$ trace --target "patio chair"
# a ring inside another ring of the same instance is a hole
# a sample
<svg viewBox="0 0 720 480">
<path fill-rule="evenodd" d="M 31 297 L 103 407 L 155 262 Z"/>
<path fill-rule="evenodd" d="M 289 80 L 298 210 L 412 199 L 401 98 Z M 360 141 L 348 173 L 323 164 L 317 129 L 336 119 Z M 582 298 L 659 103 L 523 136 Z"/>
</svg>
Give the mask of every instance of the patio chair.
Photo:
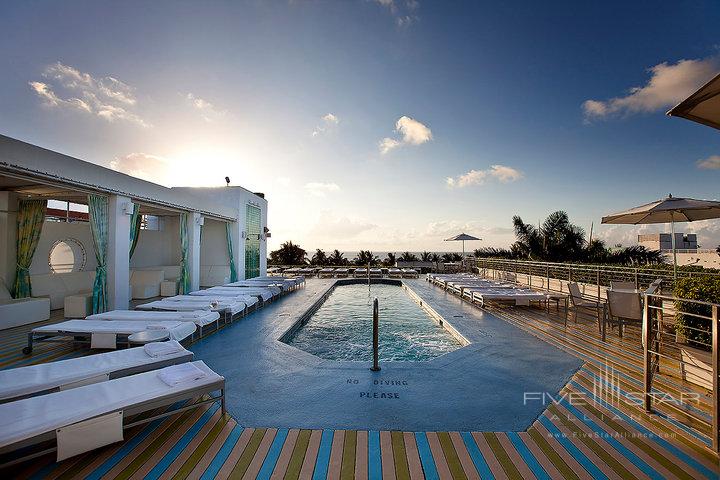
<svg viewBox="0 0 720 480">
<path fill-rule="evenodd" d="M 614 324 L 618 324 L 618 334 L 621 339 L 623 335 L 624 324 L 631 323 L 641 324 L 643 312 L 641 301 L 641 295 L 637 293 L 627 292 L 617 292 L 619 291 L 607 290 L 608 319 L 612 329 Z"/>
<path fill-rule="evenodd" d="M 600 311 L 604 308 L 604 304 L 598 300 L 590 300 L 584 297 L 581 292 L 578 283 L 574 282 L 570 282 L 568 285 L 568 289 L 570 293 L 570 306 L 573 311 L 575 324 L 577 321 L 577 314 L 580 309 L 593 310 L 597 313 L 598 323 L 598 330 L 602 332 L 602 325 Z"/>
<path fill-rule="evenodd" d="M 632 290 L 636 289 L 636 285 L 635 282 L 623 281 L 611 281 L 610 284 L 610 288 L 614 290 Z"/>
</svg>

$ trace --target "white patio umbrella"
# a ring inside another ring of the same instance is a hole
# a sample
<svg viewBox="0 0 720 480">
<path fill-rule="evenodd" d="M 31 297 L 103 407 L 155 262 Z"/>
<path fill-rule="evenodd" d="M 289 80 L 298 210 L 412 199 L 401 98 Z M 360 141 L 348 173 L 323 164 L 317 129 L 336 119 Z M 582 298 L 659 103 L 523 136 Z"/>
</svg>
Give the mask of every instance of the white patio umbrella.
<svg viewBox="0 0 720 480">
<path fill-rule="evenodd" d="M 666 113 L 669 115 L 685 118 L 720 130 L 720 73 L 696 92 Z"/>
<path fill-rule="evenodd" d="M 465 241 L 478 241 L 482 239 L 463 233 L 460 234 L 455 236 L 444 240 L 447 241 L 462 241 L 463 255 L 463 262 L 465 258 Z"/>
<path fill-rule="evenodd" d="M 720 202 L 687 198 L 676 198 L 671 195 L 666 198 L 624 211 L 609 215 L 602 218 L 602 224 L 648 224 L 671 223 L 671 244 L 673 255 L 674 278 L 677 279 L 677 264 L 675 242 L 675 231 L 674 226 L 675 222 L 689 222 L 709 219 L 720 218 Z"/>
</svg>

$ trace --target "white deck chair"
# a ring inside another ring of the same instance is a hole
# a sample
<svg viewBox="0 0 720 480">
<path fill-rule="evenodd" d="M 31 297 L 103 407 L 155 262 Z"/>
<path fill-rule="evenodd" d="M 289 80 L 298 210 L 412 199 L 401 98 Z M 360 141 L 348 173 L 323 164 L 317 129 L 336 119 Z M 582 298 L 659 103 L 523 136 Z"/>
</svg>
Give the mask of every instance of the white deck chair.
<svg viewBox="0 0 720 480">
<path fill-rule="evenodd" d="M 88 343 L 92 346 L 95 339 L 103 337 L 103 348 L 114 348 L 108 342 L 108 337 L 114 340 L 114 347 L 118 344 L 127 343 L 127 337 L 132 334 L 150 329 L 160 329 L 167 330 L 170 339 L 181 341 L 193 335 L 197 327 L 194 322 L 167 321 L 143 321 L 95 320 L 79 319 L 41 326 L 33 329 L 28 334 L 28 345 L 23 349 L 23 353 L 30 354 L 33 348 L 33 344 L 37 342 L 65 342 L 69 338 L 77 342 Z"/>
<path fill-rule="evenodd" d="M 225 380 L 201 361 L 190 363 L 171 366 L 161 370 L 152 371 L 7 403 L 0 404 L 0 467 L 6 467 L 20 462 L 56 451 L 58 461 L 123 440 L 123 430 L 129 428 L 220 400 L 222 413 L 225 413 Z M 201 378 L 189 379 L 171 386 L 161 379 L 161 374 L 179 373 L 178 369 L 185 365 L 191 365 L 203 374 Z M 132 418 L 139 414 L 192 399 L 199 398 L 206 394 L 211 396 L 181 407 L 138 420 Z M 44 448 L 47 441 L 52 443 L 50 448 Z M 30 453 L 25 448 L 40 450 Z"/>
<path fill-rule="evenodd" d="M 212 295 L 203 296 L 195 295 L 191 295 L 179 295 L 163 298 L 164 301 L 191 302 L 197 302 L 201 303 L 217 301 L 218 302 L 241 302 L 245 304 L 248 310 L 248 311 L 258 304 L 260 300 L 257 296 L 249 295 L 236 295 L 232 296 Z"/>
<path fill-rule="evenodd" d="M 174 343 L 177 349 L 173 352 L 163 355 L 155 356 L 149 355 L 143 346 L 113 351 L 64 360 L 4 370 L 0 371 L 0 403 L 17 400 L 23 398 L 81 386 L 131 375 L 193 360 L 193 353 Z"/>
<path fill-rule="evenodd" d="M 234 316 L 244 312 L 246 307 L 245 303 L 240 301 L 227 299 L 225 300 L 207 300 L 203 302 L 183 300 L 179 301 L 168 301 L 164 299 L 150 302 L 136 306 L 136 310 L 151 311 L 163 311 L 190 312 L 200 310 L 217 312 L 226 324 L 232 320 Z"/>
<path fill-rule="evenodd" d="M 87 316 L 85 320 L 108 320 L 131 321 L 170 321 L 193 322 L 200 328 L 200 333 L 202 337 L 204 327 L 213 324 L 218 328 L 219 324 L 220 314 L 215 311 L 205 311 L 201 310 L 187 311 L 152 311 L 130 310 L 115 310 Z"/>
<path fill-rule="evenodd" d="M 246 295 L 251 295 L 259 298 L 264 302 L 275 298 L 279 296 L 281 292 L 280 288 L 274 287 L 261 288 L 247 287 L 229 287 L 219 286 L 217 287 L 212 287 L 208 289 L 195 292 L 190 292 L 190 295 L 213 295 L 215 294 L 227 296 Z"/>
</svg>

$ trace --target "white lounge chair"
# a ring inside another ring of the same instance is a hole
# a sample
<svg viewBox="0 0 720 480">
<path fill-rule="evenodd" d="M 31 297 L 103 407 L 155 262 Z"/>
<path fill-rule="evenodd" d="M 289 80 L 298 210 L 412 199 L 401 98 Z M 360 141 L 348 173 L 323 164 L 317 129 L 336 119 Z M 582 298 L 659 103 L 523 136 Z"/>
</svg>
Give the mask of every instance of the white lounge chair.
<svg viewBox="0 0 720 480">
<path fill-rule="evenodd" d="M 231 322 L 234 316 L 243 313 L 246 307 L 245 302 L 227 299 L 223 301 L 213 300 L 206 300 L 201 302 L 195 301 L 167 301 L 164 299 L 154 301 L 136 306 L 136 310 L 151 311 L 190 312 L 201 310 L 206 311 L 217 312 L 225 323 Z M 195 297 L 199 299 L 204 297 Z"/>
<path fill-rule="evenodd" d="M 230 287 L 212 287 L 212 288 L 195 292 L 190 292 L 190 295 L 197 296 L 217 295 L 224 296 L 237 296 L 238 294 L 255 296 L 264 302 L 266 302 L 280 295 L 279 289 L 263 288 L 252 288 Z"/>
<path fill-rule="evenodd" d="M 391 278 L 402 278 L 403 274 L 402 270 L 398 268 L 389 268 L 388 272 L 388 276 Z"/>
<path fill-rule="evenodd" d="M 417 271 L 413 269 L 404 268 L 406 269 L 402 269 L 404 279 L 405 278 L 416 278 L 419 276 Z"/>
<path fill-rule="evenodd" d="M 144 346 L 113 351 L 64 360 L 4 370 L 0 371 L 0 403 L 17 400 L 23 398 L 81 386 L 139 373 L 193 360 L 193 353 L 175 343 L 176 351 L 156 356 L 148 354 Z"/>
<path fill-rule="evenodd" d="M 337 268 L 339 269 L 335 269 L 335 276 L 339 278 L 343 278 L 348 276 L 348 269 L 346 268 Z"/>
<path fill-rule="evenodd" d="M 371 268 L 369 271 L 370 277 L 375 278 L 381 278 L 382 276 L 382 270 L 379 268 Z"/>
<path fill-rule="evenodd" d="M 260 300 L 257 296 L 249 295 L 238 295 L 232 296 L 210 295 L 204 296 L 196 295 L 178 295 L 162 299 L 169 302 L 173 301 L 182 302 L 197 302 L 201 303 L 217 301 L 218 302 L 241 302 L 245 304 L 248 311 L 258 304 Z"/>
<path fill-rule="evenodd" d="M 33 348 L 33 344 L 40 341 L 47 342 L 63 342 L 70 338 L 77 342 L 90 343 L 91 348 L 114 348 L 119 344 L 128 343 L 127 337 L 135 333 L 150 329 L 155 330 L 167 330 L 169 339 L 180 341 L 193 335 L 197 327 L 194 322 L 168 321 L 148 321 L 132 320 L 128 321 L 112 320 L 99 320 L 77 319 L 53 324 L 45 325 L 32 329 L 28 334 L 28 345 L 23 349 L 23 353 L 30 354 Z M 99 343 L 103 347 L 94 347 Z"/>
<path fill-rule="evenodd" d="M 365 279 L 368 275 L 368 271 L 367 268 L 359 268 L 354 270 L 353 276 L 357 278 L 361 278 L 365 277 Z"/>
<path fill-rule="evenodd" d="M 549 297 L 545 294 L 526 289 L 494 289 L 488 288 L 486 289 L 468 289 L 467 291 L 471 298 L 473 303 L 478 303 L 482 306 L 489 302 L 504 302 L 511 303 L 516 306 L 526 306 L 533 302 L 547 302 Z"/>
<path fill-rule="evenodd" d="M 333 277 L 335 273 L 335 269 L 333 268 L 322 268 L 318 273 L 318 277 Z"/>
<path fill-rule="evenodd" d="M 213 324 L 218 328 L 219 324 L 220 314 L 215 311 L 205 311 L 201 310 L 187 311 L 151 311 L 129 310 L 115 310 L 88 316 L 85 320 L 102 320 L 109 321 L 113 320 L 124 321 L 170 321 L 193 322 L 200 328 L 200 333 L 202 336 L 204 327 Z"/>
<path fill-rule="evenodd" d="M 289 291 L 295 288 L 295 281 L 290 281 L 286 282 L 281 279 L 281 281 L 273 280 L 275 281 L 251 280 L 247 280 L 223 284 L 222 287 L 256 288 L 276 288 L 283 292 Z"/>
<path fill-rule="evenodd" d="M 5 467 L 55 451 L 58 461 L 123 440 L 123 430 L 220 400 L 222 413 L 225 414 L 224 379 L 201 361 L 196 361 L 125 377 L 7 403 L 0 404 L 0 467 Z M 139 414 L 196 398 L 201 400 L 138 420 L 135 416 Z M 163 378 L 173 377 L 178 378 L 184 375 L 187 379 L 171 386 Z M 191 372 L 190 376 L 185 375 L 188 364 L 202 375 Z M 52 443 L 50 448 L 44 448 L 47 441 Z M 29 453 L 27 450 L 40 450 Z"/>
</svg>

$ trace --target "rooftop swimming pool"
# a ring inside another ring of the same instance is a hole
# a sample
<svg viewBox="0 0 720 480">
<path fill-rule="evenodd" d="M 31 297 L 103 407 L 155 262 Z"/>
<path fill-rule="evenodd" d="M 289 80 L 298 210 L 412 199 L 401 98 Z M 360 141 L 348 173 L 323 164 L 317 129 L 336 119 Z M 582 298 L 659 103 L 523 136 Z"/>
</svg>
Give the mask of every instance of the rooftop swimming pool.
<svg viewBox="0 0 720 480">
<path fill-rule="evenodd" d="M 356 284 L 352 285 L 338 285 L 310 318 L 284 340 L 288 344 L 327 360 L 344 361 L 372 361 L 372 319 L 373 299 L 377 297 L 379 302 L 379 358 L 381 362 L 392 361 L 414 362 L 427 361 L 462 347 L 462 343 L 420 306 L 401 285 L 386 284 Z"/>
</svg>

